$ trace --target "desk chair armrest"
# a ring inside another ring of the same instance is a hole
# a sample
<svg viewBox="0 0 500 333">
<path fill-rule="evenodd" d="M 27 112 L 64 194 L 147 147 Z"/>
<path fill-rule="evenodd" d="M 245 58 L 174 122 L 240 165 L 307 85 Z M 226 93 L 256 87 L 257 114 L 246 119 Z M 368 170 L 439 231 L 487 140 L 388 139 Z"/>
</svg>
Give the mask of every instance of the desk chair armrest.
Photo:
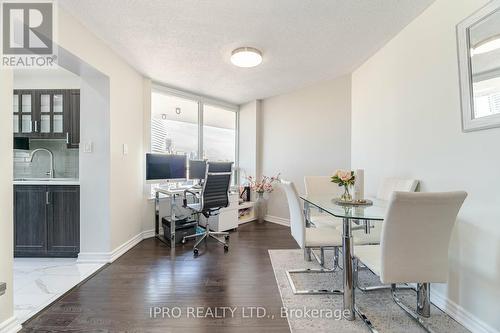
<svg viewBox="0 0 500 333">
<path fill-rule="evenodd" d="M 192 195 L 196 198 L 198 198 L 198 193 L 195 192 L 187 189 L 188 190 L 184 190 L 183 197 L 183 207 L 186 208 L 187 206 L 187 195 L 188 193 Z"/>
</svg>

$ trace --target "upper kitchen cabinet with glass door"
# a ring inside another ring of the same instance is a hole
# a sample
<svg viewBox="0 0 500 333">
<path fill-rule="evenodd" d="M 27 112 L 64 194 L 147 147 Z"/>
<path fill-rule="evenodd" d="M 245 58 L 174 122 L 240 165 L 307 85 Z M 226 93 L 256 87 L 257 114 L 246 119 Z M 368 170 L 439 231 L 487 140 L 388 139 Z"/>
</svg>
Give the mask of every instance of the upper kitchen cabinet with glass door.
<svg viewBox="0 0 500 333">
<path fill-rule="evenodd" d="M 14 123 L 14 133 L 15 137 L 26 137 L 34 139 L 65 139 L 69 148 L 78 148 L 79 138 L 79 97 L 76 103 L 72 102 L 75 96 L 79 96 L 79 90 L 14 90 L 13 101 Z"/>
<path fill-rule="evenodd" d="M 13 96 L 13 128 L 15 136 L 20 137 L 34 137 L 37 131 L 39 123 L 37 123 L 34 107 L 35 93 L 31 90 L 15 90 Z"/>
<path fill-rule="evenodd" d="M 68 139 L 69 134 L 67 117 L 69 117 L 69 99 L 68 92 L 64 90 L 37 90 L 35 94 L 37 117 L 40 125 L 38 126 L 37 137 L 41 138 L 60 139 Z"/>
</svg>

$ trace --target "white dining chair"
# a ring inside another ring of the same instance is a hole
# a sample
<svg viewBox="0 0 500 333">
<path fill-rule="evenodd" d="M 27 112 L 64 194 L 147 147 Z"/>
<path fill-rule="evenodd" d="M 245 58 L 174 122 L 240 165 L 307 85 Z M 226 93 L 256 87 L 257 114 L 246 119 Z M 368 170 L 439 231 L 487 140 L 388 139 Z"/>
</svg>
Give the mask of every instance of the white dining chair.
<svg viewBox="0 0 500 333">
<path fill-rule="evenodd" d="M 412 179 L 394 178 L 390 177 L 388 178 L 384 178 L 381 185 L 379 187 L 377 193 L 377 199 L 388 201 L 391 197 L 392 193 L 395 191 L 411 192 L 415 192 L 417 187 L 419 183 L 418 180 Z"/>
<path fill-rule="evenodd" d="M 341 194 L 341 190 L 339 186 L 331 181 L 331 176 L 305 176 L 304 178 L 305 188 L 306 194 L 327 194 L 336 195 Z"/>
<path fill-rule="evenodd" d="M 340 197 L 342 193 L 342 188 L 336 184 L 331 182 L 331 176 L 305 176 L 304 180 L 306 195 L 331 195 L 333 198 Z M 315 210 L 310 210 L 309 217 L 310 222 L 318 227 L 329 227 L 342 228 L 342 220 L 333 216 L 329 215 L 318 209 L 313 209 Z"/>
<path fill-rule="evenodd" d="M 361 262 L 375 274 L 379 276 L 382 283 L 391 285 L 392 299 L 409 315 L 427 331 L 432 331 L 426 326 L 419 316 L 430 317 L 430 283 L 447 283 L 448 271 L 448 251 L 452 230 L 459 211 L 468 193 L 461 191 L 455 192 L 429 193 L 418 193 L 394 192 L 390 198 L 386 217 L 382 227 L 381 241 L 380 245 L 363 245 L 354 247 L 354 271 L 355 287 L 358 283 L 357 274 L 358 261 Z M 397 295 L 397 284 L 404 283 L 417 283 L 417 300 L 416 313 L 401 302 Z"/>
<path fill-rule="evenodd" d="M 340 197 L 342 193 L 341 187 L 331 181 L 331 176 L 304 176 L 304 182 L 306 195 L 327 195 L 333 198 Z M 342 219 L 333 216 L 319 209 L 309 209 L 309 214 L 306 218 L 306 227 L 309 223 L 316 227 L 337 228 L 341 232 L 343 227 L 343 223 Z M 339 264 L 340 252 L 340 248 L 336 247 L 334 250 L 334 269 L 338 267 L 340 268 Z M 325 249 L 320 247 L 320 262 L 324 263 Z M 310 253 L 314 254 L 313 249 Z"/>
<path fill-rule="evenodd" d="M 304 212 L 301 206 L 297 190 L 291 181 L 281 180 L 280 184 L 286 195 L 288 203 L 290 216 L 290 226 L 291 234 L 298 244 L 304 251 L 305 260 L 311 261 L 311 248 L 332 248 L 337 249 L 342 246 L 342 239 L 341 234 L 336 228 L 323 228 L 319 227 L 313 228 L 306 228 L 306 222 Z M 295 294 L 342 294 L 342 291 L 336 290 L 315 289 L 313 290 L 297 290 L 294 283 L 291 275 L 295 273 L 330 273 L 338 267 L 338 257 L 335 263 L 333 269 L 300 269 L 288 270 L 286 273 L 293 292 Z"/>
<path fill-rule="evenodd" d="M 376 198 L 380 200 L 388 201 L 390 198 L 393 192 L 397 191 L 404 192 L 415 192 L 415 191 L 420 181 L 413 179 L 391 178 L 384 178 L 378 190 Z M 363 230 L 353 230 L 353 238 L 354 244 L 359 245 L 376 244 L 380 243 L 380 238 L 383 222 L 372 222 L 368 229 L 370 233 L 367 233 Z M 362 291 L 381 289 L 377 287 L 372 287 Z"/>
</svg>

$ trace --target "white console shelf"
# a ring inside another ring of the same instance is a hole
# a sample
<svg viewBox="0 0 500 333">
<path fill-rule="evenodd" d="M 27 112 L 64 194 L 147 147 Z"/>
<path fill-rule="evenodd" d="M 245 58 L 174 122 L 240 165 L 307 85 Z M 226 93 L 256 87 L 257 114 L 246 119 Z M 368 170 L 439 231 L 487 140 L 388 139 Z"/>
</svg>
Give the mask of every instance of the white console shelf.
<svg viewBox="0 0 500 333">
<path fill-rule="evenodd" d="M 257 218 L 255 212 L 254 205 L 255 207 L 255 202 L 251 201 L 246 201 L 248 202 L 243 202 L 239 204 L 238 209 L 240 214 L 241 214 L 243 210 L 245 210 L 245 214 L 244 215 L 239 215 L 239 219 L 238 224 L 241 224 L 253 221 Z"/>
</svg>

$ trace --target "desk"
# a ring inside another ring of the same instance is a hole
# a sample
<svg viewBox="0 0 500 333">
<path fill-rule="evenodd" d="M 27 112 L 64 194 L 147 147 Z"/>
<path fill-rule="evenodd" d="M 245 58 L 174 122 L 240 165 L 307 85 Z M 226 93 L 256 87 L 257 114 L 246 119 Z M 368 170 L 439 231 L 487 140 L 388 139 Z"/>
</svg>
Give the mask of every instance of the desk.
<svg viewBox="0 0 500 333">
<path fill-rule="evenodd" d="M 181 187 L 177 188 L 165 188 L 159 187 L 155 189 L 155 237 L 166 244 L 168 244 L 168 240 L 164 236 L 160 234 L 160 197 L 162 194 L 169 198 L 170 198 L 170 214 L 171 228 L 170 241 L 171 249 L 175 249 L 175 219 L 176 221 L 174 206 L 176 205 L 175 200 L 177 195 L 182 195 L 186 189 L 195 192 L 199 192 L 202 190 L 199 188 L 185 188 Z"/>
<path fill-rule="evenodd" d="M 343 254 L 343 308 L 344 318 L 348 320 L 355 320 L 355 314 L 353 264 L 352 255 L 353 251 L 352 228 L 352 221 L 358 224 L 363 220 L 366 225 L 368 231 L 370 221 L 383 221 L 386 215 L 387 201 L 369 198 L 374 202 L 372 206 L 351 206 L 339 205 L 335 203 L 335 199 L 330 195 L 312 195 L 306 196 L 304 195 L 300 197 L 304 202 L 304 210 L 307 222 L 309 221 L 311 205 L 316 207 L 331 215 L 343 220 L 342 244 Z"/>
</svg>

